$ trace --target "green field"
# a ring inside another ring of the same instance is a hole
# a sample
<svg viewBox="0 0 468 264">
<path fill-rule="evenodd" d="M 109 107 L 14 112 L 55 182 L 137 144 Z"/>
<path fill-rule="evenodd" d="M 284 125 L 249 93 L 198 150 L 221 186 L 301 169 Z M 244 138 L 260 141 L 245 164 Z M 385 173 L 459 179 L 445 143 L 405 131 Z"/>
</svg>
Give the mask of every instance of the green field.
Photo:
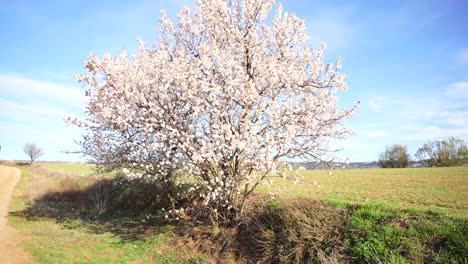
<svg viewBox="0 0 468 264">
<path fill-rule="evenodd" d="M 68 163 L 44 163 L 40 165 L 40 166 L 45 168 L 51 171 L 67 174 L 77 175 L 81 176 L 85 176 L 92 175 L 96 173 L 95 170 L 96 166 L 94 164 L 90 164 Z"/>
<path fill-rule="evenodd" d="M 293 185 L 287 180 L 277 179 L 272 191 L 280 191 L 283 196 L 292 197 L 304 197 L 354 203 L 381 202 L 400 208 L 438 209 L 456 216 L 468 217 L 468 167 L 451 167 L 449 168 L 416 168 L 394 169 L 362 169 L 334 170 L 331 175 L 327 170 L 319 170 L 299 171 L 304 176 L 304 180 L 297 185 Z M 285 190 L 281 192 L 282 186 L 288 186 Z M 314 182 L 318 184 L 319 188 L 315 187 Z M 263 187 L 261 191 L 267 191 Z"/>
<path fill-rule="evenodd" d="M 278 179 L 273 188 L 286 187 L 280 195 L 287 198 L 300 198 L 307 203 L 308 198 L 331 201 L 337 209 L 325 209 L 333 211 L 346 210 L 346 216 L 341 224 L 339 260 L 354 263 L 368 262 L 373 263 L 466 263 L 468 259 L 468 167 L 450 168 L 379 169 L 335 170 L 330 176 L 328 171 L 302 171 L 303 181 L 296 185 Z M 27 238 L 21 245 L 34 256 L 36 263 L 213 263 L 217 260 L 206 251 L 194 250 L 196 242 L 185 234 L 193 232 L 186 226 L 183 232 L 175 231 L 182 227 L 157 220 L 162 216 L 155 214 L 150 217 L 145 213 L 130 216 L 112 211 L 104 217 L 97 217 L 86 211 L 79 211 L 80 202 L 71 202 L 80 190 L 84 190 L 100 179 L 92 176 L 94 166 L 83 164 L 44 164 L 42 168 L 22 166 L 22 178 L 15 191 L 8 221 Z M 204 232 L 201 237 L 204 245 L 216 237 Z M 329 253 L 335 250 L 325 243 L 325 247 L 320 249 Z M 320 216 L 322 208 L 312 215 Z M 43 199 L 49 194 L 54 194 L 53 198 Z M 263 186 L 259 192 L 268 192 Z M 54 171 L 59 173 L 46 173 Z M 321 187 L 316 187 L 315 182 Z"/>
<path fill-rule="evenodd" d="M 44 264 L 71 263 L 175 263 L 175 257 L 170 254 L 159 254 L 158 249 L 171 234 L 166 235 L 164 227 L 150 236 L 138 240 L 125 235 L 125 228 L 113 233 L 109 226 L 99 224 L 92 219 L 83 219 L 79 217 L 69 217 L 76 210 L 65 202 L 57 207 L 51 214 L 48 209 L 54 205 L 37 203 L 37 199 L 44 195 L 68 189 L 79 189 L 96 180 L 95 179 L 82 176 L 92 174 L 93 166 L 85 164 L 48 164 L 43 166 L 60 174 L 44 173 L 43 168 L 25 167 L 20 167 L 22 175 L 21 179 L 15 189 L 10 207 L 9 223 L 27 238 L 20 245 L 33 256 L 31 263 Z M 29 212 L 28 208 L 35 203 L 34 212 Z M 73 173 L 76 177 L 70 180 Z M 117 219 L 113 224 L 119 224 Z"/>
<path fill-rule="evenodd" d="M 288 180 L 276 179 L 273 187 L 273 191 L 283 196 L 292 198 L 299 197 L 304 197 L 354 203 L 381 202 L 400 208 L 438 209 L 456 216 L 468 217 L 468 167 L 450 167 L 446 168 L 416 168 L 394 169 L 361 169 L 333 170 L 331 174 L 326 170 L 308 170 L 298 171 L 305 178 L 295 186 Z M 49 170 L 67 174 L 83 176 L 96 174 L 94 164 L 62 163 L 44 164 L 40 165 Z M 259 191 L 266 192 L 266 188 L 260 187 Z M 321 187 L 316 187 L 315 182 Z"/>
</svg>

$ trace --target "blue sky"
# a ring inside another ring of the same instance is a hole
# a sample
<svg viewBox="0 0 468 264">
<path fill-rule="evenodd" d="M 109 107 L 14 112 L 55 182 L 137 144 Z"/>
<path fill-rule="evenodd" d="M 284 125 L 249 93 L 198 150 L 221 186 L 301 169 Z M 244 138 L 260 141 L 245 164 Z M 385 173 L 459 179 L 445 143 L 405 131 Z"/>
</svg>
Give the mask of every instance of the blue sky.
<svg viewBox="0 0 468 264">
<path fill-rule="evenodd" d="M 466 13 L 468 6 L 465 0 L 375 1 L 325 1 L 291 0 L 282 2 L 286 11 L 295 13 L 305 21 L 310 35 L 310 44 L 317 48 L 322 42 L 327 42 L 326 59 L 331 63 L 337 55 L 342 57 L 345 72 L 349 77 L 349 91 L 340 95 L 340 105 L 349 107 L 357 100 L 362 101 L 360 106 L 348 123 L 356 134 L 343 144 L 342 158 L 349 157 L 351 161 L 375 161 L 386 145 L 406 144 L 412 154 L 427 140 L 456 136 L 468 141 L 468 37 Z M 16 1 L 0 0 L 0 143 L 2 147 L 0 159 L 27 159 L 21 148 L 26 142 L 34 142 L 45 150 L 42 160 L 80 160 L 79 156 L 67 155 L 61 151 L 78 149 L 73 140 L 79 140 L 84 131 L 66 125 L 62 120 L 69 116 L 84 116 L 84 89 L 73 79 L 74 74 L 83 72 L 82 64 L 92 51 L 100 55 L 108 53 L 115 55 L 124 49 L 130 52 L 137 48 L 136 37 L 141 36 L 146 43 L 155 40 L 160 10 L 165 9 L 172 18 L 184 6 L 194 6 L 190 0 L 164 1 Z"/>
</svg>

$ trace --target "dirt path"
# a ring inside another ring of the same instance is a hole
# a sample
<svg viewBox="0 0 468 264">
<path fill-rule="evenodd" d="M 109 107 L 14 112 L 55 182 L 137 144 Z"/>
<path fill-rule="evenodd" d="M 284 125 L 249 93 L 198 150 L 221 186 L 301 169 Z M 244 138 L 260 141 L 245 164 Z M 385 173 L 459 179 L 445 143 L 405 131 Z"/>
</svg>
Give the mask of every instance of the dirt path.
<svg viewBox="0 0 468 264">
<path fill-rule="evenodd" d="M 8 207 L 13 190 L 20 178 L 20 170 L 16 168 L 4 166 L 0 166 L 0 264 L 26 263 L 28 258 L 26 253 L 16 245 L 22 241 L 22 236 L 14 230 L 11 226 L 7 225 L 7 221 Z"/>
</svg>

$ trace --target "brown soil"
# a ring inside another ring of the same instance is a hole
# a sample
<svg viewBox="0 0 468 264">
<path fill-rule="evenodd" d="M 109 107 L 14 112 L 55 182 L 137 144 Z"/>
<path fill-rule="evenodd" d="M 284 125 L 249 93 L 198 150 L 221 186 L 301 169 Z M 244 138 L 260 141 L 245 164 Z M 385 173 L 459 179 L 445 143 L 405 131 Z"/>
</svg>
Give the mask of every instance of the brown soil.
<svg viewBox="0 0 468 264">
<path fill-rule="evenodd" d="M 7 223 L 8 207 L 13 190 L 20 178 L 20 170 L 16 168 L 5 166 L 0 166 L 0 263 L 10 264 L 15 263 L 25 263 L 29 260 L 28 255 L 17 245 L 22 241 L 23 237 L 10 226 Z"/>
</svg>

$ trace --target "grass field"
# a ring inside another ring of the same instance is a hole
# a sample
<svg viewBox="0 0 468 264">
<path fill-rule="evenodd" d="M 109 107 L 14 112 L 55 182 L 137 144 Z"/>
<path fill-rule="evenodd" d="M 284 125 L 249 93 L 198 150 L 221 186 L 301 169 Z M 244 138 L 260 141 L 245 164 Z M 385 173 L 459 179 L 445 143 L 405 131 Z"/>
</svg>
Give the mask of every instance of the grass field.
<svg viewBox="0 0 468 264">
<path fill-rule="evenodd" d="M 448 168 L 417 168 L 395 169 L 364 169 L 334 170 L 331 175 L 325 170 L 306 170 L 298 172 L 305 177 L 299 184 L 293 186 L 289 180 L 276 179 L 273 191 L 290 198 L 303 197 L 353 203 L 382 202 L 400 208 L 432 209 L 439 210 L 455 216 L 468 217 L 468 167 L 450 167 Z M 51 171 L 83 176 L 95 174 L 95 165 L 89 164 L 66 163 L 58 164 L 44 164 L 40 165 Z M 266 192 L 266 188 L 259 188 L 260 191 Z M 321 187 L 315 187 L 315 182 Z M 282 190 L 284 185 L 286 189 Z"/>
<path fill-rule="evenodd" d="M 468 167 L 446 168 L 380 169 L 336 170 L 330 176 L 328 171 L 301 171 L 305 179 L 296 186 L 278 179 L 275 186 L 285 185 L 282 196 L 292 198 L 310 198 L 331 201 L 334 206 L 347 209 L 348 213 L 342 224 L 340 238 L 344 248 L 340 254 L 348 256 L 347 262 L 419 263 L 423 262 L 446 263 L 466 263 L 468 259 Z M 43 174 L 43 169 L 22 167 L 22 178 L 15 191 L 11 211 L 16 212 L 9 216 L 9 222 L 28 238 L 22 245 L 34 256 L 37 263 L 200 263 L 215 261 L 204 253 L 194 251 L 178 239 L 171 243 L 177 235 L 173 225 L 145 223 L 145 216 L 130 217 L 113 214 L 102 222 L 79 213 L 76 205 L 57 199 L 50 204 L 38 198 L 47 193 L 55 193 L 67 189 L 75 191 L 85 188 L 97 180 L 92 177 L 82 177 L 93 174 L 93 166 L 82 164 L 41 164 L 49 171 L 56 171 L 67 175 Z M 263 192 L 269 191 L 263 187 L 258 191 Z M 29 210 L 34 203 L 34 211 Z M 143 236 L 133 236 L 141 232 Z M 79 177 L 70 177 L 71 173 Z M 321 186 L 316 188 L 315 182 Z"/>
<path fill-rule="evenodd" d="M 468 217 L 468 167 L 455 167 L 451 168 L 418 168 L 396 169 L 369 169 L 335 170 L 331 175 L 325 170 L 299 171 L 304 176 L 304 180 L 297 185 L 293 185 L 287 180 L 277 179 L 272 191 L 280 192 L 283 196 L 292 197 L 305 197 L 319 199 L 326 199 L 332 201 L 355 203 L 382 202 L 398 208 L 434 209 L 443 211 L 451 215 Z M 287 186 L 285 190 L 281 191 L 281 186 Z M 315 187 L 314 182 L 318 184 L 319 188 Z M 267 191 L 264 187 L 260 191 Z"/>
<path fill-rule="evenodd" d="M 51 171 L 67 174 L 77 175 L 82 176 L 86 176 L 95 174 L 95 168 L 96 168 L 94 164 L 89 164 L 69 163 L 42 163 L 41 166 Z"/>
<path fill-rule="evenodd" d="M 95 223 L 91 218 L 87 221 L 79 218 L 67 218 L 63 210 L 56 213 L 53 218 L 37 211 L 36 216 L 26 215 L 24 210 L 36 199 L 48 192 L 54 192 L 67 187 L 63 185 L 63 177 L 56 175 L 42 175 L 43 170 L 32 169 L 28 167 L 21 167 L 22 176 L 20 181 L 15 189 L 10 209 L 9 223 L 28 238 L 20 244 L 33 256 L 32 263 L 45 264 L 65 263 L 174 263 L 176 259 L 172 253 L 160 254 L 158 250 L 171 235 L 164 226 L 150 236 L 140 239 L 136 239 L 123 235 L 125 228 L 120 229 L 122 236 L 117 232 L 112 232 L 108 227 Z M 90 165 L 74 164 L 47 164 L 47 169 L 57 168 L 57 172 L 70 174 L 77 168 L 77 185 L 86 185 L 86 178 L 81 177 L 92 172 Z M 38 204 L 38 211 L 43 207 L 47 212 L 47 204 Z M 75 208 L 68 208 L 70 212 Z"/>
</svg>

